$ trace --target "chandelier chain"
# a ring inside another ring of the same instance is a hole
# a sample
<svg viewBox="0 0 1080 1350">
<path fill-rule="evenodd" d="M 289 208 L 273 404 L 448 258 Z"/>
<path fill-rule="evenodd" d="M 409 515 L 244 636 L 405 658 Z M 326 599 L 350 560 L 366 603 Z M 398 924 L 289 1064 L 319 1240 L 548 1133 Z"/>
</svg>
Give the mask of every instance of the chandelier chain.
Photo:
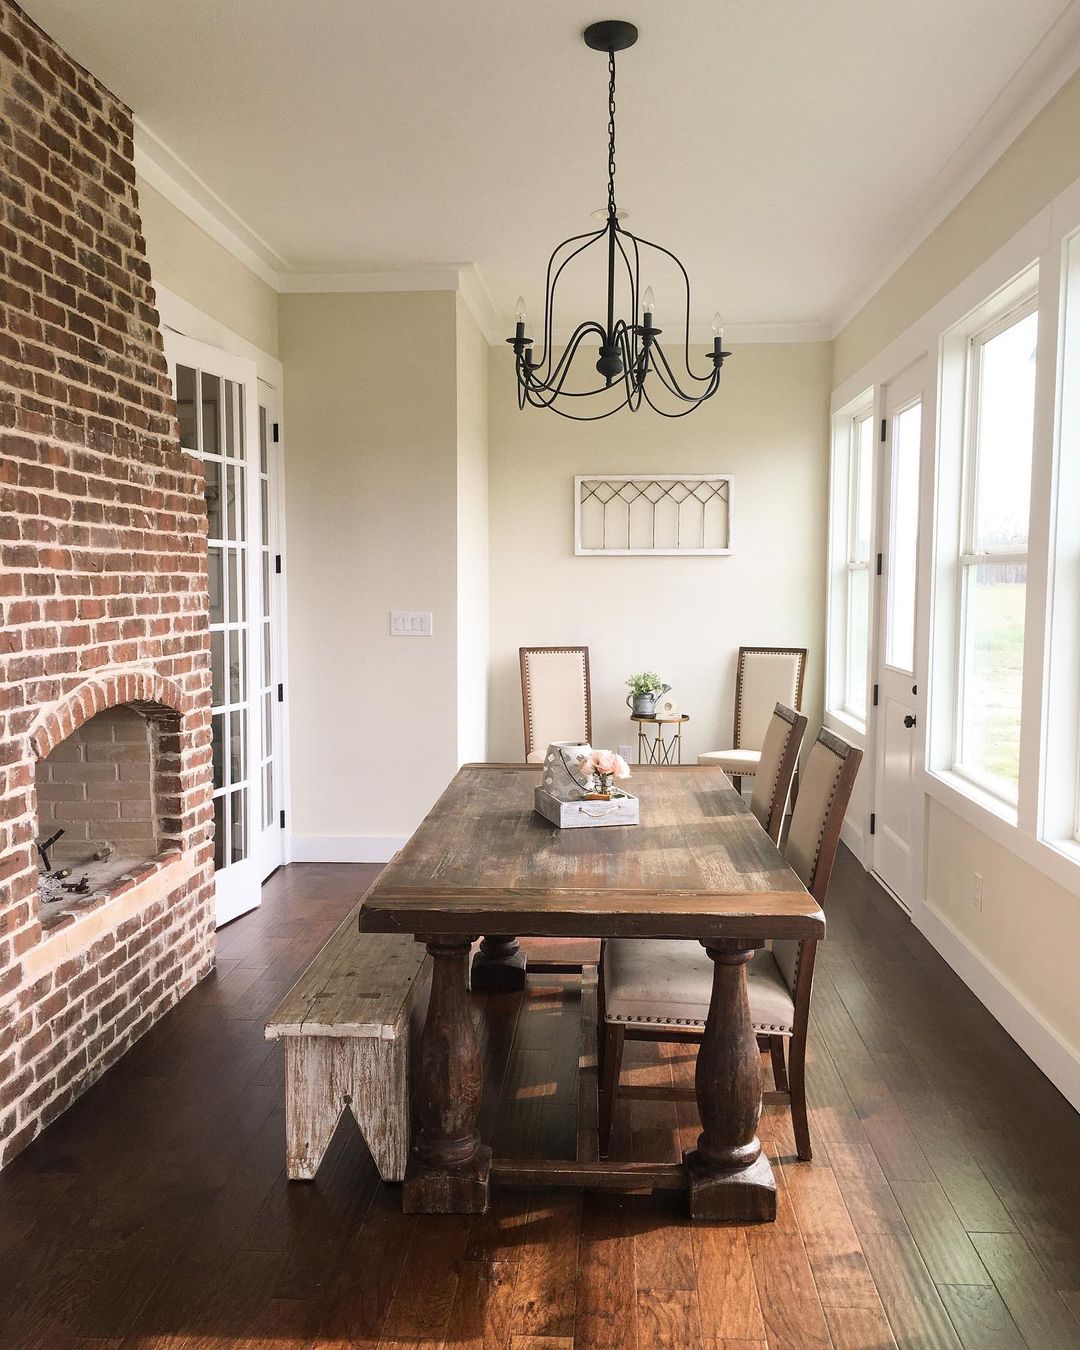
<svg viewBox="0 0 1080 1350">
<path fill-rule="evenodd" d="M 615 100 L 615 53 L 612 49 L 609 53 L 609 120 L 608 124 L 609 144 L 608 175 L 608 211 L 609 217 L 614 217 L 616 213 L 615 194 L 615 172 L 616 168 L 615 153 L 615 115 L 616 111 Z"/>
</svg>

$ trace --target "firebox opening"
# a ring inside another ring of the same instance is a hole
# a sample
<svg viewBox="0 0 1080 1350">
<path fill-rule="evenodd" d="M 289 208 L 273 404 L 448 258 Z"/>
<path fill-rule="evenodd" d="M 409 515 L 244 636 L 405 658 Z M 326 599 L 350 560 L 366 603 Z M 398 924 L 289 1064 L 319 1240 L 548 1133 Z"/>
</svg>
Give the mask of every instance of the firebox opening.
<svg viewBox="0 0 1080 1350">
<path fill-rule="evenodd" d="M 59 917 L 106 895 L 122 877 L 154 858 L 163 849 L 157 797 L 158 725 L 128 704 L 104 710 L 86 721 L 36 765 L 37 843 L 42 924 L 47 927 Z"/>
</svg>

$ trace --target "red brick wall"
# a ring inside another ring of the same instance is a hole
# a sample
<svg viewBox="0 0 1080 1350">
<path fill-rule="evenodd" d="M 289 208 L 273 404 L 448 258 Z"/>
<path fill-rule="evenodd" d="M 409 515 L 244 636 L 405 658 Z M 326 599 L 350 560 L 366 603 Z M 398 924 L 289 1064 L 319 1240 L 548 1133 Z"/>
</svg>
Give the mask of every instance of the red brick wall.
<svg viewBox="0 0 1080 1350">
<path fill-rule="evenodd" d="M 2 161 L 0 240 L 0 861 L 0 1166 L 22 1148 L 210 968 L 213 959 L 211 807 L 205 514 L 199 464 L 181 450 L 138 212 L 130 111 L 64 53 L 9 0 L 0 0 L 0 154 Z M 163 828 L 170 850 L 95 912 L 44 936 L 39 922 L 32 794 L 36 761 L 102 707 L 133 701 L 177 730 L 165 747 L 172 787 Z"/>
</svg>

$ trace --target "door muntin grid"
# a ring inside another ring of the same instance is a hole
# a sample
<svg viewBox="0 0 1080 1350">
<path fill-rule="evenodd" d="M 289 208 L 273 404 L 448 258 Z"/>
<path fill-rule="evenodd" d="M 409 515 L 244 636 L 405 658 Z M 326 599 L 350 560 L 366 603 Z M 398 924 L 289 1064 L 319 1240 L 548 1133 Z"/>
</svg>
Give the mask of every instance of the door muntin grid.
<svg viewBox="0 0 1080 1350">
<path fill-rule="evenodd" d="M 250 848 L 248 806 L 250 789 L 248 732 L 250 715 L 248 659 L 251 623 L 248 611 L 250 546 L 247 525 L 248 468 L 246 461 L 244 385 L 219 375 L 179 363 L 176 368 L 176 395 L 182 445 L 203 460 L 208 521 L 208 550 L 212 694 L 211 725 L 216 871 L 246 859 Z"/>
</svg>

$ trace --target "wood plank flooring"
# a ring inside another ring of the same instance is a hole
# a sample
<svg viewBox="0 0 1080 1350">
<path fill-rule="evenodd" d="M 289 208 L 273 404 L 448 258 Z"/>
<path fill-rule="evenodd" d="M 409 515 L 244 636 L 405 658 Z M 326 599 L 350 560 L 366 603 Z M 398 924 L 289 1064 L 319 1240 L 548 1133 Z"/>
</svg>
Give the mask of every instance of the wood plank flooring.
<svg viewBox="0 0 1080 1350">
<path fill-rule="evenodd" d="M 780 1181 L 777 1224 L 742 1228 L 691 1227 L 678 1196 L 499 1190 L 486 1217 L 405 1217 L 395 1188 L 381 1185 L 355 1127 L 344 1121 L 315 1183 L 286 1183 L 284 1172 L 282 1049 L 262 1040 L 263 1020 L 374 875 L 373 867 L 291 866 L 265 887 L 263 907 L 220 932 L 218 969 L 0 1176 L 0 1347 L 11 1348 L 345 1350 L 349 1347 L 482 1347 L 486 1350 L 645 1350 L 666 1346 L 713 1350 L 938 1350 L 1076 1350 L 1080 1345 L 1080 1119 L 849 856 L 841 853 L 829 906 L 829 938 L 819 952 L 809 1073 L 815 1162 L 797 1164 L 787 1113 L 771 1108 L 761 1128 Z M 580 1003 L 575 979 L 534 976 L 527 997 L 494 994 L 477 1000 L 486 1077 L 480 1128 L 502 1154 L 573 1154 Z M 624 1159 L 672 1161 L 698 1132 L 693 1103 L 620 1102 L 612 1147 Z M 640 1084 L 692 1082 L 693 1051 L 628 1043 L 626 1073 Z"/>
</svg>

